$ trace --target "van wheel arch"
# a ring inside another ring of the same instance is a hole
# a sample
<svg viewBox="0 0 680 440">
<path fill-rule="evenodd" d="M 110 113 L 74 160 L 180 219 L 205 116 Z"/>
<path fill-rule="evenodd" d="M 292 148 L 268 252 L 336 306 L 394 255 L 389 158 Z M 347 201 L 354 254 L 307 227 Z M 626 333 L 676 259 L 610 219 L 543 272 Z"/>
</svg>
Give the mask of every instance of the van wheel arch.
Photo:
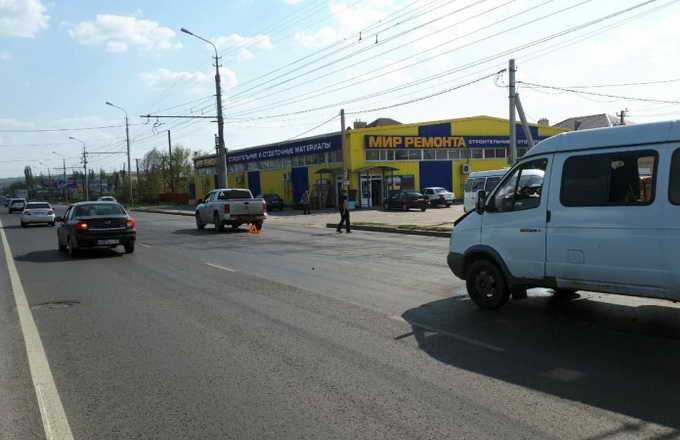
<svg viewBox="0 0 680 440">
<path fill-rule="evenodd" d="M 466 274 L 471 266 L 480 259 L 485 259 L 495 264 L 501 271 L 509 288 L 516 287 L 516 283 L 513 283 L 514 279 L 502 258 L 494 249 L 488 246 L 483 246 L 475 246 L 469 249 L 465 254 L 463 273 Z"/>
</svg>

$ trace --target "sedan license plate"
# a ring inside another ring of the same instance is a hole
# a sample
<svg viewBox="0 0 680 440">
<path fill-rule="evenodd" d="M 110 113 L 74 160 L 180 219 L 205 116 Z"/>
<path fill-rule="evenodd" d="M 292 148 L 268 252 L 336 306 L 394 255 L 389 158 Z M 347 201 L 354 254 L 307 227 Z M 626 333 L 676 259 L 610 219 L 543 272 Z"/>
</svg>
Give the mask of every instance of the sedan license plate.
<svg viewBox="0 0 680 440">
<path fill-rule="evenodd" d="M 98 240 L 97 243 L 99 245 L 115 245 L 119 244 L 119 240 L 113 239 L 109 239 L 111 240 Z"/>
</svg>

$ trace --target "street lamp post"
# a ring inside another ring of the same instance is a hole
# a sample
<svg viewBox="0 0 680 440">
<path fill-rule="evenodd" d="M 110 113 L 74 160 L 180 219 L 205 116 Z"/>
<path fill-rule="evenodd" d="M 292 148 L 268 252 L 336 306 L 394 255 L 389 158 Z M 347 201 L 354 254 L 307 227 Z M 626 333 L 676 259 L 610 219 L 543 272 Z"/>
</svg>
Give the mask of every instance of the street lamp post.
<svg viewBox="0 0 680 440">
<path fill-rule="evenodd" d="M 84 166 L 84 178 L 85 200 L 88 201 L 89 199 L 89 184 L 88 180 L 87 161 L 87 153 L 86 149 L 85 142 L 70 135 L 69 139 L 74 140 L 81 143 L 83 147 L 83 155 L 82 162 Z"/>
<path fill-rule="evenodd" d="M 129 203 L 132 204 L 133 202 L 133 194 L 131 176 L 131 168 L 130 147 L 129 128 L 128 115 L 126 110 L 108 101 L 105 104 L 114 107 L 124 112 L 125 116 L 126 143 L 127 147 L 127 153 L 128 175 L 129 199 Z"/>
<path fill-rule="evenodd" d="M 64 156 L 54 151 L 52 153 L 62 158 L 63 164 L 63 175 L 64 195 L 64 200 L 68 199 L 67 195 L 67 191 L 66 170 L 66 164 L 65 162 L 66 160 Z"/>
<path fill-rule="evenodd" d="M 217 171 L 218 175 L 217 182 L 217 186 L 224 189 L 227 185 L 227 153 L 224 141 L 224 124 L 222 108 L 221 79 L 219 69 L 219 59 L 218 50 L 215 44 L 208 40 L 200 36 L 193 33 L 185 28 L 181 28 L 182 32 L 195 37 L 211 45 L 215 52 L 215 65 L 216 71 L 215 76 L 217 111 L 218 135 L 218 152 Z"/>
</svg>

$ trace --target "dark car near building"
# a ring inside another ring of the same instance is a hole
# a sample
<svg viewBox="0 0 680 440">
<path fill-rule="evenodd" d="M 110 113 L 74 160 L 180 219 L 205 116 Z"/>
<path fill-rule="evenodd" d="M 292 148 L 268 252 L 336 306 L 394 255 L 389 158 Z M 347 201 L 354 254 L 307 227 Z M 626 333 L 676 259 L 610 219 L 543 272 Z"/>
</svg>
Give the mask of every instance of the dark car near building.
<svg viewBox="0 0 680 440">
<path fill-rule="evenodd" d="M 267 211 L 272 211 L 277 208 L 279 211 L 283 211 L 284 207 L 284 202 L 282 198 L 277 194 L 261 194 L 256 197 L 261 198 L 265 200 L 267 207 Z"/>
<path fill-rule="evenodd" d="M 400 209 L 406 211 L 412 209 L 412 208 L 419 209 L 424 212 L 426 211 L 428 204 L 427 199 L 420 193 L 413 191 L 393 191 L 389 196 L 383 205 L 385 210 L 394 209 Z"/>
<path fill-rule="evenodd" d="M 60 223 L 57 230 L 59 251 L 66 252 L 75 257 L 83 248 L 114 248 L 120 245 L 124 247 L 126 253 L 134 253 L 136 237 L 136 222 L 125 210 L 120 204 L 112 202 L 80 202 L 70 206 L 66 211 L 63 217 L 57 217 L 56 221 Z"/>
</svg>

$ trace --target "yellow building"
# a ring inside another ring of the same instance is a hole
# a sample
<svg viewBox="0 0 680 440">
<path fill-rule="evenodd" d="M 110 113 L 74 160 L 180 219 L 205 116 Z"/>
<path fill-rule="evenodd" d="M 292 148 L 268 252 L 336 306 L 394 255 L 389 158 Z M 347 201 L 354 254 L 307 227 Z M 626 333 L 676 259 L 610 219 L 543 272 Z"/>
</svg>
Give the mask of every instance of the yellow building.
<svg viewBox="0 0 680 440">
<path fill-rule="evenodd" d="M 508 120 L 484 116 L 457 119 L 406 124 L 380 119 L 369 125 L 355 122 L 355 127 L 347 130 L 344 149 L 340 132 L 248 148 L 228 153 L 228 187 L 250 188 L 254 195 L 272 193 L 280 195 L 288 205 L 297 204 L 305 190 L 310 189 L 315 206 L 320 207 L 336 206 L 337 195 L 346 179 L 352 204 L 358 207 L 379 207 L 390 190 L 419 190 L 433 186 L 446 188 L 454 193 L 455 198 L 462 199 L 466 177 L 469 172 L 499 169 L 507 166 L 508 134 Z M 214 188 L 215 155 L 194 158 L 196 171 L 195 180 L 196 197 L 200 197 Z M 566 130 L 552 127 L 529 124 L 535 142 Z M 523 155 L 527 149 L 527 142 L 522 129 L 518 124 L 517 131 L 518 156 Z"/>
</svg>

